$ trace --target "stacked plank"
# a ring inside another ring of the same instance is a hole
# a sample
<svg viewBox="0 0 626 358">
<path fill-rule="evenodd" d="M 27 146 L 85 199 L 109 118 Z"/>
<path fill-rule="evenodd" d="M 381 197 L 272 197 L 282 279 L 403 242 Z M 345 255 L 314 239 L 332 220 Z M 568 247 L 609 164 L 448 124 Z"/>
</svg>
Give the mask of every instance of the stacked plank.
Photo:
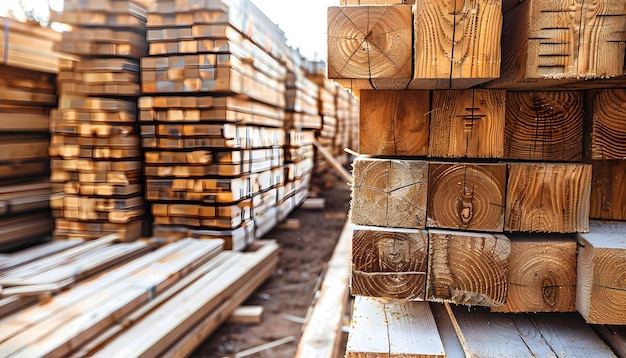
<svg viewBox="0 0 626 358">
<path fill-rule="evenodd" d="M 206 240 L 186 239 L 165 245 L 151 252 L 145 252 L 157 246 L 155 240 L 111 244 L 111 240 L 104 238 L 87 243 L 74 243 L 59 250 L 59 240 L 55 245 L 14 254 L 0 262 L 0 268 L 10 265 L 12 269 L 0 272 L 3 283 L 22 277 L 29 277 L 19 282 L 23 287 L 40 282 L 53 282 L 72 274 L 72 269 L 80 268 L 74 280 L 91 273 L 91 279 L 72 283 L 71 287 L 39 303 L 35 302 L 0 319 L 3 328 L 0 334 L 0 351 L 3 356 L 88 356 L 109 357 L 113 355 L 134 356 L 187 356 L 240 304 L 277 268 L 278 246 L 271 242 L 260 245 L 253 251 L 243 253 L 222 251 L 223 240 Z M 105 271 L 93 276 L 97 270 L 109 265 Z M 40 259 L 28 262 L 33 256 Z M 136 258 L 138 252 L 145 253 Z"/>
<path fill-rule="evenodd" d="M 57 60 L 60 56 L 52 47 L 60 40 L 60 34 L 38 25 L 31 25 L 0 17 L 5 29 L 0 35 L 0 247 L 5 248 L 15 245 L 22 245 L 33 238 L 49 234 L 53 224 L 48 203 L 51 190 L 49 178 L 49 165 L 48 146 L 50 142 L 48 131 L 48 119 L 50 110 L 57 102 L 55 78 L 58 71 Z M 40 225 L 31 225 L 34 221 Z"/>
<path fill-rule="evenodd" d="M 328 79 L 325 74 L 325 62 L 305 61 L 304 65 L 309 78 L 319 86 L 319 98 L 318 102 L 319 112 L 322 117 L 322 128 L 316 131 L 316 139 L 321 146 L 341 164 L 346 165 L 350 158 L 345 152 L 346 147 L 358 151 L 358 138 L 359 104 L 358 99 L 350 92 L 333 81 Z M 322 176 L 329 168 L 329 164 L 320 153 L 316 150 L 315 165 L 315 172 L 317 176 Z"/>
<path fill-rule="evenodd" d="M 389 300 L 427 301 L 489 307 L 492 312 L 580 312 L 589 323 L 626 324 L 622 280 L 613 274 L 608 281 L 598 279 L 599 272 L 622 272 L 622 243 L 598 241 L 595 234 L 603 225 L 588 225 L 590 217 L 623 221 L 623 177 L 620 152 L 624 146 L 623 129 L 624 99 L 622 89 L 612 89 L 623 77 L 626 19 L 626 5 L 611 1 L 570 7 L 566 2 L 462 1 L 417 0 L 413 7 L 401 4 L 330 7 L 328 12 L 329 76 L 361 91 L 360 154 L 367 154 L 354 162 L 351 219 L 354 224 L 352 263 L 352 294 Z M 612 55 L 617 56 L 619 70 L 607 70 Z M 587 84 L 581 80 L 605 76 L 615 78 Z M 396 45 L 408 43 L 408 50 L 396 51 Z M 481 355 L 463 345 L 466 355 Z M 589 249 L 577 251 L 577 233 L 581 244 Z M 365 353 L 355 346 L 349 355 Z M 571 15 L 576 17 L 576 26 L 566 20 Z M 588 164 L 593 158 L 606 160 L 592 165 Z M 590 230 L 589 244 L 582 242 Z M 594 87 L 593 93 L 577 90 Z M 352 342 L 362 342 L 356 334 Z M 605 83 L 608 89 L 595 89 Z"/>
<path fill-rule="evenodd" d="M 150 203 L 154 222 L 153 235 L 173 240 L 184 237 L 219 238 L 226 240 L 226 248 L 242 249 L 255 238 L 255 224 L 264 224 L 267 218 L 275 218 L 279 187 L 283 182 L 285 131 L 282 127 L 285 115 L 285 68 L 279 61 L 285 41 L 284 36 L 268 18 L 248 1 L 198 1 L 189 3 L 171 0 L 155 2 L 148 15 L 148 36 L 150 57 L 142 58 L 142 97 L 139 103 L 142 141 L 145 152 L 145 172 L 147 184 L 147 199 Z M 258 231 L 262 233 L 273 226 L 269 224 Z"/>
<path fill-rule="evenodd" d="M 285 148 L 286 158 L 284 184 L 279 192 L 278 203 L 279 210 L 278 221 L 285 219 L 289 213 L 303 202 L 307 196 L 314 165 L 314 142 L 317 132 L 321 130 L 324 124 L 322 115 L 319 110 L 320 87 L 307 76 L 304 66 L 305 62 L 301 57 L 298 51 L 292 48 L 286 48 L 287 56 L 285 66 L 287 70 L 286 85 L 286 120 L 284 124 L 287 140 Z"/>
<path fill-rule="evenodd" d="M 48 152 L 52 158 L 51 179 L 55 193 L 51 200 L 55 222 L 54 238 L 95 238 L 108 233 L 117 233 L 125 240 L 133 240 L 141 235 L 144 210 L 141 171 L 141 155 L 137 125 L 137 99 L 139 95 L 139 58 L 147 53 L 145 37 L 146 8 L 137 1 L 110 0 L 99 2 L 76 2 L 67 0 L 58 21 L 72 25 L 72 31 L 64 33 L 57 49 L 77 56 L 77 60 L 65 60 L 60 63 L 59 84 L 59 107 L 51 116 L 50 130 L 53 138 Z"/>
</svg>

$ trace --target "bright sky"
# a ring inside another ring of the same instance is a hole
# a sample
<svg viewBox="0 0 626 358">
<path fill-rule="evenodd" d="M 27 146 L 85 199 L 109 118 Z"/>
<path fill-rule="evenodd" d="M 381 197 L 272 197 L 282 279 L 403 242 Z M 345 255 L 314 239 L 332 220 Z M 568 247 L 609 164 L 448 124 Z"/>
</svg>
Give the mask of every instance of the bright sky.
<svg viewBox="0 0 626 358">
<path fill-rule="evenodd" d="M 326 43 L 327 21 L 327 7 L 339 5 L 338 0 L 253 0 L 251 1 L 284 31 L 289 45 L 295 48 L 299 48 L 302 55 L 311 60 L 322 60 L 326 58 L 327 47 Z M 41 13 L 47 13 L 48 2 L 53 10 L 62 10 L 63 0 L 21 0 L 26 7 L 31 7 L 37 11 L 44 11 Z M 8 8 L 19 9 L 19 0 L 0 0 L 0 15 L 6 15 Z M 23 15 L 19 13 L 15 14 L 19 17 Z"/>
<path fill-rule="evenodd" d="M 311 60 L 321 60 L 326 58 L 327 48 L 326 42 L 327 40 L 327 7 L 340 5 L 338 0 L 252 0 L 253 3 L 261 10 L 284 31 L 288 41 L 288 44 L 295 48 L 299 48 L 302 55 Z"/>
</svg>

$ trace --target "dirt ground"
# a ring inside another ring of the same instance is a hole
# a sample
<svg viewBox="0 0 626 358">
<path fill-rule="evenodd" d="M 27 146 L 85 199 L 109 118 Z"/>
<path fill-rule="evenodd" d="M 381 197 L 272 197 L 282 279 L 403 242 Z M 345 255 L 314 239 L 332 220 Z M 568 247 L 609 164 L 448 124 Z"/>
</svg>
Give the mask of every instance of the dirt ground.
<svg viewBox="0 0 626 358">
<path fill-rule="evenodd" d="M 333 251 L 347 217 L 349 206 L 350 189 L 348 185 L 334 179 L 332 187 L 319 192 L 317 196 L 325 199 L 325 209 L 297 209 L 288 217 L 300 219 L 300 229 L 285 229 L 278 227 L 264 237 L 275 240 L 281 245 L 281 256 L 278 269 L 244 304 L 264 306 L 264 312 L 261 324 L 223 324 L 191 357 L 206 358 L 228 357 L 244 350 L 286 337 L 294 336 L 294 341 L 249 357 L 293 358 L 302 327 L 298 320 L 304 318 L 311 303 L 321 274 Z"/>
</svg>

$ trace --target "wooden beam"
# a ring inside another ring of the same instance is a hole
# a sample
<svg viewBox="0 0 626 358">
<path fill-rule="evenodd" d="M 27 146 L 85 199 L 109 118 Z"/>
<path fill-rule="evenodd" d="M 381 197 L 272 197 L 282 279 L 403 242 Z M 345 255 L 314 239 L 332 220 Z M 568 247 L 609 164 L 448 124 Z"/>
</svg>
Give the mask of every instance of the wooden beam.
<svg viewBox="0 0 626 358">
<path fill-rule="evenodd" d="M 332 79 L 390 79 L 405 80 L 404 88 L 411 78 L 412 52 L 412 20 L 411 5 L 398 5 L 396 6 L 358 6 L 328 7 L 328 77 Z"/>
<path fill-rule="evenodd" d="M 339 352 L 338 347 L 341 340 L 341 329 L 349 294 L 348 290 L 350 271 L 349 261 L 351 252 L 350 247 L 353 228 L 347 221 L 342 230 L 328 265 L 316 299 L 311 305 L 304 324 L 302 334 L 295 354 L 297 358 L 335 357 Z"/>
<path fill-rule="evenodd" d="M 399 358 L 403 357 L 410 358 L 426 358 L 445 357 L 446 355 L 437 327 L 428 303 L 410 301 L 402 303 L 383 303 L 372 298 L 362 297 L 356 297 L 354 306 L 353 315 L 346 351 L 346 358 Z"/>
<path fill-rule="evenodd" d="M 583 99 L 582 92 L 566 91 L 556 91 L 552 92 L 507 92 L 506 103 L 505 146 L 505 158 L 512 159 L 546 161 L 582 161 L 583 145 Z"/>
<path fill-rule="evenodd" d="M 626 325 L 626 284 L 622 277 L 626 269 L 626 224 L 619 222 L 607 222 L 591 221 L 588 233 L 578 235 L 579 247 L 577 266 L 577 281 L 576 308 L 588 323 Z"/>
<path fill-rule="evenodd" d="M 576 258 L 577 246 L 576 241 L 572 236 L 537 234 L 525 234 L 507 235 L 511 241 L 511 251 L 509 256 L 508 275 L 508 284 L 506 304 L 500 307 L 491 307 L 491 312 L 575 312 L 576 280 Z"/>
<path fill-rule="evenodd" d="M 593 114 L 591 138 L 591 159 L 598 160 L 618 159 L 623 160 L 626 156 L 626 126 L 623 121 L 626 111 L 623 105 L 626 101 L 626 89 L 608 89 L 606 90 L 600 90 L 595 96 L 593 102 Z"/>
<path fill-rule="evenodd" d="M 589 205 L 591 186 L 591 165 L 583 164 L 511 163 L 509 169 L 506 200 L 505 225 L 505 231 L 553 232 L 558 233 L 567 233 L 584 232 L 588 230 Z"/>
<path fill-rule="evenodd" d="M 325 205 L 325 201 L 324 198 L 308 198 L 301 204 L 301 208 L 306 209 L 312 209 L 319 210 L 324 209 Z"/>
<path fill-rule="evenodd" d="M 504 151 L 504 132 L 506 96 L 504 91 L 498 90 L 488 90 L 473 89 L 469 90 L 433 90 L 428 153 L 429 157 L 442 158 L 457 158 L 461 157 L 474 158 L 502 158 Z"/>
<path fill-rule="evenodd" d="M 508 260 L 510 252 L 510 241 L 506 236 L 480 233 L 453 231 L 429 230 L 428 276 L 426 291 L 426 299 L 435 302 L 449 302 L 457 304 L 487 306 L 501 306 L 505 304 L 507 295 L 507 288 Z"/>
<path fill-rule="evenodd" d="M 478 0 L 448 1 L 416 0 L 414 8 L 414 31 L 415 35 L 414 52 L 414 72 L 410 88 L 451 88 L 464 89 L 500 77 L 500 39 L 502 31 L 502 5 L 501 1 Z"/>
<path fill-rule="evenodd" d="M 264 310 L 264 306 L 256 306 L 244 305 L 235 309 L 227 320 L 226 322 L 230 324 L 257 324 L 262 322 L 262 317 Z"/>
<path fill-rule="evenodd" d="M 617 220 L 626 220 L 626 162 L 621 160 L 610 160 L 604 161 L 596 160 L 592 162 L 592 176 L 589 217 L 592 219 Z"/>
<path fill-rule="evenodd" d="M 623 3 L 609 0 L 603 0 L 596 3 L 585 3 L 572 8 L 567 0 L 533 0 L 523 2 L 505 1 L 502 46 L 502 75 L 500 79 L 488 85 L 500 88 L 544 88 L 559 84 L 596 78 L 605 78 L 624 75 L 623 23 L 626 10 Z"/>
<path fill-rule="evenodd" d="M 254 253 L 234 255 L 234 261 L 222 266 L 199 279 L 173 298 L 168 300 L 157 310 L 137 323 L 93 355 L 95 357 L 109 357 L 114 353 L 133 356 L 157 356 L 169 350 L 168 356 L 183 356 L 188 354 L 204 340 L 247 296 L 271 274 L 276 267 L 278 256 L 278 246 L 274 244 L 266 244 Z M 190 330 L 194 331 L 190 336 L 185 335 Z"/>
<path fill-rule="evenodd" d="M 422 230 L 356 226 L 352 240 L 352 266 L 351 293 L 356 296 L 365 296 L 394 299 L 425 300 L 428 244 L 428 233 Z"/>
<path fill-rule="evenodd" d="M 359 146 L 360 154 L 386 156 L 426 156 L 428 152 L 428 145 L 430 110 L 430 92 L 425 90 L 362 90 L 360 101 Z"/>
<path fill-rule="evenodd" d="M 313 143 L 317 149 L 317 150 L 331 166 L 340 177 L 348 183 L 352 183 L 352 175 L 346 170 L 345 170 L 343 166 L 336 158 L 316 139 Z"/>
<path fill-rule="evenodd" d="M 425 228 L 426 222 L 426 208 L 428 177 L 428 165 L 426 161 L 381 159 L 359 157 L 354 161 L 353 168 L 354 182 L 352 190 L 351 215 L 351 221 L 356 224 L 362 225 L 409 228 Z"/>
<path fill-rule="evenodd" d="M 427 227 L 434 228 L 446 228 L 479 231 L 501 232 L 504 224 L 504 209 L 506 185 L 506 164 L 474 164 L 429 162 L 428 191 Z"/>
<path fill-rule="evenodd" d="M 484 308 L 470 308 L 458 306 L 452 307 L 447 304 L 447 309 L 467 357 L 553 357 L 558 355 L 570 357 L 615 357 L 611 350 L 576 313 L 554 315 L 546 314 L 525 314 L 519 315 L 496 313 L 490 313 Z"/>
</svg>

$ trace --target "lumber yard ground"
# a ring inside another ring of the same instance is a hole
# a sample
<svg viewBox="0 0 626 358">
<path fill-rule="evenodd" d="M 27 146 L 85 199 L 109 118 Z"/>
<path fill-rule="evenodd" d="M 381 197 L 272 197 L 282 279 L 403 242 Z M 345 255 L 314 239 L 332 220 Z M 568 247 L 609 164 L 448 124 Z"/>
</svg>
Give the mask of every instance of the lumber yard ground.
<svg viewBox="0 0 626 358">
<path fill-rule="evenodd" d="M 332 187 L 319 192 L 318 196 L 324 199 L 324 209 L 312 209 L 298 208 L 288 217 L 299 220 L 300 228 L 294 229 L 279 226 L 269 233 L 264 239 L 276 240 L 281 246 L 281 254 L 278 269 L 250 298 L 244 305 L 260 305 L 264 307 L 261 323 L 245 324 L 224 324 L 203 343 L 192 356 L 200 358 L 227 357 L 235 357 L 237 353 L 285 338 L 293 337 L 293 341 L 250 355 L 250 357 L 290 358 L 294 356 L 302 327 L 300 319 L 304 319 L 318 287 L 326 264 L 330 258 L 347 216 L 349 208 L 350 188 L 340 180 L 327 176 L 329 183 Z M 349 326 L 349 317 L 344 325 Z M 351 305 L 347 305 L 348 314 Z M 345 341 L 340 346 L 345 348 Z"/>
</svg>

